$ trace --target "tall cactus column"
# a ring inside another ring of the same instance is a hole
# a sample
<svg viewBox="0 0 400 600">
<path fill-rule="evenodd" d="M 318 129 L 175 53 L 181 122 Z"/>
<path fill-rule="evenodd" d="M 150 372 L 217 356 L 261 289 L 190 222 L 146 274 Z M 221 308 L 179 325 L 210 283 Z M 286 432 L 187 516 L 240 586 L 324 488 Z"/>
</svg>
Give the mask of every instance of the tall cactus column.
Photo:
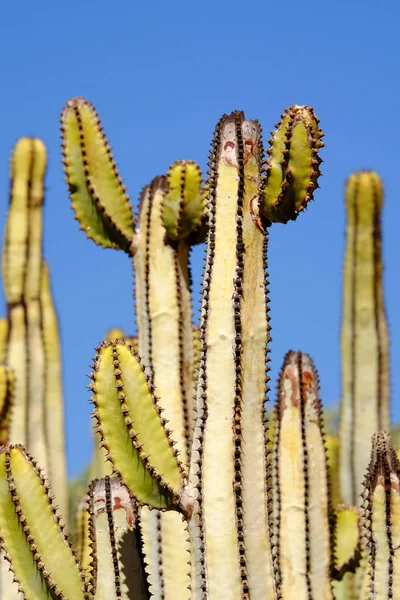
<svg viewBox="0 0 400 600">
<path fill-rule="evenodd" d="M 64 435 L 61 365 L 57 321 L 52 299 L 47 268 L 42 258 L 42 218 L 44 194 L 44 178 L 46 166 L 46 148 L 40 139 L 22 138 L 16 143 L 11 162 L 10 204 L 5 231 L 2 264 L 4 287 L 8 310 L 8 332 L 5 353 L 6 363 L 15 373 L 15 399 L 12 413 L 9 438 L 14 442 L 24 443 L 37 458 L 51 480 L 64 515 L 67 519 L 68 508 Z"/>
<path fill-rule="evenodd" d="M 342 354 L 342 394 L 340 424 L 340 480 L 342 500 L 347 504 L 359 505 L 359 495 L 369 456 L 371 435 L 378 430 L 388 430 L 390 425 L 389 402 L 389 343 L 383 296 L 381 241 L 381 213 L 383 201 L 383 192 L 381 180 L 375 172 L 361 171 L 350 176 L 346 186 L 346 199 L 347 219 L 343 295 L 343 314 L 341 338 Z"/>
<path fill-rule="evenodd" d="M 274 583 L 268 525 L 268 498 L 266 482 L 265 430 L 263 420 L 263 407 L 265 399 L 265 353 L 268 340 L 268 325 L 266 301 L 264 236 L 252 220 L 249 203 L 257 193 L 260 178 L 262 155 L 258 122 L 245 120 L 243 113 L 237 112 L 221 119 L 216 129 L 210 161 L 209 196 L 209 232 L 200 329 L 201 341 L 201 357 L 197 396 L 198 412 L 193 451 L 191 481 L 197 491 L 192 520 L 192 533 L 197 553 L 196 593 L 195 597 L 223 597 L 227 599 L 247 597 L 250 588 L 255 597 L 264 593 L 266 598 L 275 598 Z"/>
<path fill-rule="evenodd" d="M 276 598 L 278 577 L 272 554 L 269 497 L 270 466 L 266 454 L 266 429 L 264 421 L 264 407 L 267 375 L 266 352 L 269 334 L 266 276 L 266 246 L 265 227 L 275 221 L 283 223 L 294 219 L 312 197 L 319 174 L 318 150 L 322 145 L 318 121 L 309 107 L 292 106 L 284 114 L 273 135 L 264 172 L 259 124 L 255 121 L 247 121 L 239 111 L 222 118 L 216 129 L 210 160 L 210 175 L 207 185 L 209 200 L 209 230 L 200 327 L 201 354 L 197 396 L 198 415 L 194 439 L 188 496 L 193 495 L 193 513 L 190 525 L 196 565 L 192 585 L 196 598 L 225 598 L 234 599 L 256 597 Z"/>
</svg>

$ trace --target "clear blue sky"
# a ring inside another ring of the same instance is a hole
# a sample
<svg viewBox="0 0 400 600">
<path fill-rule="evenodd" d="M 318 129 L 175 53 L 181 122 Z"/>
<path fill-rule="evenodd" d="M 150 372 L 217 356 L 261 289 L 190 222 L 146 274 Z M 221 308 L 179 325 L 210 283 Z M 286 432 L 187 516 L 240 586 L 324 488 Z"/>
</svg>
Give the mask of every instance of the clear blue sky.
<svg viewBox="0 0 400 600">
<path fill-rule="evenodd" d="M 0 219 L 4 222 L 8 200 L 8 165 L 10 151 L 19 135 L 41 136 L 49 148 L 44 249 L 52 270 L 52 280 L 62 331 L 68 453 L 70 475 L 77 475 L 90 458 L 91 448 L 87 375 L 95 347 L 111 325 L 133 330 L 131 261 L 122 253 L 103 250 L 87 240 L 74 220 L 64 182 L 60 158 L 59 115 L 67 99 L 82 94 L 97 107 L 134 204 L 142 187 L 177 158 L 195 159 L 205 169 L 213 128 L 222 113 L 242 108 L 249 118 L 259 118 L 266 134 L 274 126 L 284 108 L 293 103 L 313 105 L 326 135 L 321 189 L 309 209 L 296 223 L 273 227 L 270 237 L 269 260 L 273 341 L 271 345 L 273 389 L 283 355 L 290 347 L 311 353 L 320 372 L 324 404 L 336 402 L 340 394 L 340 355 L 339 342 L 342 258 L 344 247 L 343 183 L 354 169 L 375 168 L 385 181 L 386 199 L 383 219 L 386 299 L 392 337 L 392 381 L 393 415 L 400 420 L 400 377 L 395 370 L 400 361 L 399 273 L 398 269 L 400 206 L 398 186 L 400 121 L 397 115 L 400 87 L 397 78 L 400 57 L 398 25 L 400 10 L 398 2 L 358 0 L 269 2 L 265 0 L 181 2 L 87 1 L 80 0 L 5 3 L 0 10 L 1 81 L 0 112 Z M 201 253 L 196 251 L 194 267 L 195 285 L 199 290 Z"/>
</svg>

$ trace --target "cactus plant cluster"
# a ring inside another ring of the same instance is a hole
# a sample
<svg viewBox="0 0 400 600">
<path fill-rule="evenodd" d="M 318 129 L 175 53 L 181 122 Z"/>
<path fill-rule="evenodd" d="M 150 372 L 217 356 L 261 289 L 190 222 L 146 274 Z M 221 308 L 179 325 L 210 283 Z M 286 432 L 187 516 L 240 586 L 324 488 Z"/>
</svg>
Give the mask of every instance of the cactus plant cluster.
<svg viewBox="0 0 400 600">
<path fill-rule="evenodd" d="M 299 351 L 287 352 L 278 382 L 275 408 L 267 419 L 270 334 L 267 259 L 269 229 L 296 219 L 312 199 L 319 179 L 323 133 L 311 107 L 293 105 L 283 113 L 264 151 L 260 124 L 238 111 L 222 116 L 215 129 L 205 183 L 197 164 L 178 159 L 165 175 L 158 176 L 143 189 L 135 215 L 95 108 L 82 97 L 68 100 L 61 117 L 64 171 L 75 216 L 86 235 L 104 248 L 121 249 L 132 259 L 137 336 L 133 337 L 114 329 L 98 347 L 90 375 L 97 450 L 90 472 L 92 481 L 76 509 L 75 540 L 69 538 L 73 518 L 67 512 L 58 333 L 47 268 L 41 253 L 43 182 L 46 154 L 41 140 L 19 140 L 12 157 L 10 202 L 3 253 L 3 277 L 9 317 L 0 323 L 0 533 L 3 558 L 0 574 L 1 599 L 122 600 L 341 600 L 400 598 L 398 570 L 400 466 L 389 435 L 389 345 L 382 287 L 381 231 L 382 185 L 377 174 L 365 171 L 353 174 L 346 185 L 347 227 L 342 326 L 343 386 L 339 434 L 325 435 L 317 372 L 311 357 Z M 206 241 L 199 326 L 192 318 L 190 247 Z"/>
</svg>

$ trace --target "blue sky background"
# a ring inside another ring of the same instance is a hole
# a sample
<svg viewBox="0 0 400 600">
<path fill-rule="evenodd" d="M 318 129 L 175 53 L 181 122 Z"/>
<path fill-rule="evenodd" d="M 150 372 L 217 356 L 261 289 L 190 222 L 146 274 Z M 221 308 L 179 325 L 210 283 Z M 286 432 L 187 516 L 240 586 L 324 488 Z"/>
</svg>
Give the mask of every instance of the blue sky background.
<svg viewBox="0 0 400 600">
<path fill-rule="evenodd" d="M 242 108 L 249 118 L 259 118 L 267 136 L 283 110 L 292 103 L 313 105 L 325 132 L 323 175 L 315 201 L 296 223 L 271 228 L 269 258 L 273 339 L 271 346 L 273 389 L 284 353 L 290 348 L 300 348 L 313 356 L 321 377 L 323 403 L 336 403 L 340 394 L 340 353 L 339 342 L 342 260 L 344 248 L 344 182 L 353 169 L 375 168 L 384 180 L 386 197 L 383 220 L 386 298 L 392 339 L 392 370 L 393 416 L 400 421 L 400 377 L 396 371 L 400 353 L 399 272 L 398 268 L 400 207 L 398 186 L 400 123 L 397 113 L 400 87 L 397 78 L 400 58 L 398 25 L 400 10 L 398 2 L 355 0 L 286 2 L 206 0 L 199 2 L 72 1 L 5 2 L 0 10 L 0 55 L 2 89 L 0 99 L 0 220 L 4 222 L 8 201 L 8 161 L 13 145 L 20 135 L 42 136 L 49 150 L 44 247 L 52 272 L 53 288 L 60 318 L 63 348 L 69 473 L 76 476 L 91 457 L 88 379 L 94 349 L 108 328 L 115 325 L 133 331 L 131 261 L 121 252 L 100 249 L 84 237 L 73 217 L 63 177 L 60 155 L 59 115 L 67 99 L 81 94 L 96 105 L 134 205 L 142 187 L 158 174 L 166 172 L 170 163 L 179 158 L 195 159 L 205 171 L 212 132 L 221 114 Z M 202 250 L 194 252 L 195 291 L 199 290 Z"/>
</svg>

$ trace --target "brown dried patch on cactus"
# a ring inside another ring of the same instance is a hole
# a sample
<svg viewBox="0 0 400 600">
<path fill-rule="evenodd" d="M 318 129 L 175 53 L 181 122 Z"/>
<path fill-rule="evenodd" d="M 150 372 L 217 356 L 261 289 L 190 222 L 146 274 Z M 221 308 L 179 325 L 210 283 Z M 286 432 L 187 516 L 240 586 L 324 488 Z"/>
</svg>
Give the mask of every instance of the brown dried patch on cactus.
<svg viewBox="0 0 400 600">
<path fill-rule="evenodd" d="M 100 600 L 110 600 L 122 598 L 136 598 L 140 600 L 148 600 L 148 586 L 146 582 L 140 537 L 137 527 L 138 516 L 135 502 L 131 497 L 128 490 L 118 478 L 107 477 L 92 481 L 89 488 L 89 507 L 90 515 L 93 568 L 91 592 Z"/>
</svg>

